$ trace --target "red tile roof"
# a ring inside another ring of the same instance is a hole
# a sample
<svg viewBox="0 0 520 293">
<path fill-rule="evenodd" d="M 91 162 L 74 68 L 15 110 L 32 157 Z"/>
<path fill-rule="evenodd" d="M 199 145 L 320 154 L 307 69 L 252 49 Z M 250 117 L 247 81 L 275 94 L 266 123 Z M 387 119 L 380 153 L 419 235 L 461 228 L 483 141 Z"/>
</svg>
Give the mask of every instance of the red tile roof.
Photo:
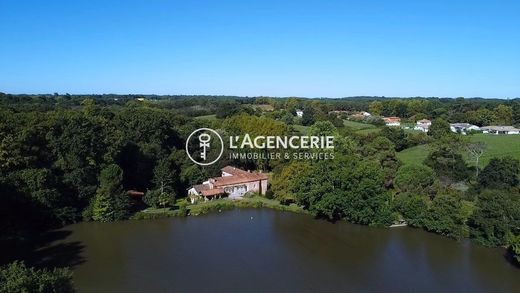
<svg viewBox="0 0 520 293">
<path fill-rule="evenodd" d="M 145 193 L 143 192 L 138 191 L 134 190 L 128 190 L 127 193 L 130 196 L 135 197 L 139 197 L 144 196 Z"/>
<path fill-rule="evenodd" d="M 401 119 L 398 117 L 387 117 L 383 118 L 384 121 L 388 123 L 395 122 L 400 122 Z"/>
<path fill-rule="evenodd" d="M 233 176 L 228 176 L 212 178 L 211 181 L 216 187 L 221 186 L 232 185 L 257 181 L 263 180 L 267 180 L 267 176 L 264 174 L 256 172 L 251 172 L 245 171 L 231 166 L 227 166 L 221 169 L 224 172 L 231 174 Z"/>
<path fill-rule="evenodd" d="M 227 166 L 223 168 L 220 170 L 222 171 L 233 175 L 248 174 L 249 172 L 243 170 L 232 166 Z"/>
<path fill-rule="evenodd" d="M 224 189 L 220 188 L 214 188 L 216 189 L 212 189 L 202 190 L 201 192 L 203 196 L 214 196 L 219 194 L 223 194 L 224 193 Z"/>
</svg>

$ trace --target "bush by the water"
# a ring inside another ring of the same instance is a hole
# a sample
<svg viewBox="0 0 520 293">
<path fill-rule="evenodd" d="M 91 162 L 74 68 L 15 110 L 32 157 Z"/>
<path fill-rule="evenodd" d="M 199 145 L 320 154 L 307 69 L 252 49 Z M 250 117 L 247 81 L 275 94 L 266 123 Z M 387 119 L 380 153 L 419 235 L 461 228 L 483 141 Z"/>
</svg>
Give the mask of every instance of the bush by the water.
<svg viewBox="0 0 520 293">
<path fill-rule="evenodd" d="M 44 269 L 36 269 L 31 267 L 27 267 L 23 262 L 16 261 L 4 267 L 0 268 L 0 293 L 31 292 L 59 292 L 61 293 L 74 292 L 72 277 L 72 273 L 69 269 L 63 268 L 56 268 L 52 270 Z"/>
</svg>

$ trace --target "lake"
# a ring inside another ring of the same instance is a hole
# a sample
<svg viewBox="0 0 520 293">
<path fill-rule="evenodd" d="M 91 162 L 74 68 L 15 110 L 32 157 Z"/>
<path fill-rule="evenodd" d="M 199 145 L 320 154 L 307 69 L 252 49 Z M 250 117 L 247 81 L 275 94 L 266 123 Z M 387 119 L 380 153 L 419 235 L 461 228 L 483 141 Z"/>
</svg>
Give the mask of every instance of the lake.
<svg viewBox="0 0 520 293">
<path fill-rule="evenodd" d="M 367 227 L 343 222 L 332 223 L 314 219 L 307 215 L 280 212 L 266 209 L 235 209 L 235 210 L 195 217 L 109 223 L 82 223 L 66 227 L 63 231 L 71 231 L 61 244 L 81 243 L 81 260 L 74 268 L 74 280 L 79 292 L 315 292 L 345 292 L 350 291 L 377 292 L 386 291 L 421 292 L 520 292 L 520 270 L 505 259 L 505 249 L 483 247 L 467 242 L 459 242 L 419 230 L 405 227 L 388 229 Z"/>
</svg>

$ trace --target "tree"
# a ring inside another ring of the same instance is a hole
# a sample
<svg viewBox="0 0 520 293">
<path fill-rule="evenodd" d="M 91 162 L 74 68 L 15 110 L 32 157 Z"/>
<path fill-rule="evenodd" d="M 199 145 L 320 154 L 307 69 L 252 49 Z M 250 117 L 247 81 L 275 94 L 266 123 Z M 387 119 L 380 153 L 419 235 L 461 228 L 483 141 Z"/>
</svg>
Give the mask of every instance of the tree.
<svg viewBox="0 0 520 293">
<path fill-rule="evenodd" d="M 368 157 L 375 160 L 379 162 L 384 174 L 387 179 L 393 178 L 399 166 L 399 162 L 396 156 L 395 145 L 389 139 L 385 137 L 379 136 L 373 140 L 370 144 L 364 146 L 362 153 Z"/>
<path fill-rule="evenodd" d="M 489 163 L 483 170 L 479 175 L 478 179 L 479 185 L 485 188 L 505 188 L 510 187 L 517 186 L 519 182 L 518 178 L 520 170 L 520 162 L 517 160 L 510 157 L 506 157 L 504 158 L 493 158 Z"/>
<path fill-rule="evenodd" d="M 308 134 L 311 136 L 334 136 L 338 135 L 338 132 L 335 126 L 329 121 L 319 121 L 315 123 L 309 128 Z"/>
<path fill-rule="evenodd" d="M 239 113 L 241 110 L 240 104 L 236 101 L 232 100 L 228 100 L 218 104 L 216 114 L 217 112 L 216 117 L 219 118 L 227 118 Z"/>
<path fill-rule="evenodd" d="M 298 177 L 305 176 L 310 170 L 311 166 L 307 162 L 297 161 L 293 161 L 282 168 L 280 172 L 276 172 L 273 176 L 271 182 L 271 189 L 274 193 L 276 198 L 282 202 L 288 203 L 289 202 L 294 202 L 296 199 L 296 195 L 291 192 L 291 184 L 295 182 Z"/>
<path fill-rule="evenodd" d="M 425 222 L 426 229 L 443 235 L 455 238 L 461 238 L 464 234 L 464 220 L 462 203 L 460 199 L 450 195 L 437 195 L 433 201 L 431 207 L 428 212 L 428 216 Z"/>
<path fill-rule="evenodd" d="M 124 219 L 128 213 L 129 204 L 128 199 L 122 188 L 123 173 L 120 167 L 114 164 L 112 164 L 102 170 L 99 178 L 100 186 L 97 191 L 93 206 L 93 211 L 92 218 L 97 221 L 107 222 Z"/>
<path fill-rule="evenodd" d="M 434 171 L 430 168 L 426 166 L 422 165 L 406 165 L 400 168 L 397 173 L 395 179 L 395 184 L 401 191 L 408 192 L 422 192 L 426 188 L 430 186 L 434 183 L 435 177 Z"/>
<path fill-rule="evenodd" d="M 23 262 L 16 261 L 6 266 L 0 268 L 0 292 L 40 292 L 44 293 L 51 292 L 58 292 L 62 293 L 70 292 L 74 292 L 72 277 L 72 273 L 69 269 L 63 268 L 56 268 L 52 270 L 43 269 L 39 270 L 31 267 L 27 267 Z"/>
<path fill-rule="evenodd" d="M 478 178 L 479 174 L 479 168 L 480 170 L 479 163 L 480 157 L 484 154 L 486 149 L 486 145 L 485 144 L 481 142 L 476 142 L 478 143 L 472 143 L 468 144 L 466 148 L 470 156 L 475 160 L 476 174 L 476 178 Z"/>
<path fill-rule="evenodd" d="M 175 176 L 175 172 L 174 167 L 171 161 L 167 158 L 160 160 L 157 165 L 154 169 L 154 175 L 153 182 L 156 188 L 160 190 L 162 194 L 166 193 L 173 194 L 174 192 Z"/>
<path fill-rule="evenodd" d="M 439 177 L 448 178 L 456 180 L 465 180 L 469 175 L 469 171 L 463 158 L 461 153 L 465 143 L 459 135 L 448 135 L 434 141 L 431 145 L 432 149 L 424 163 L 428 166 L 432 168 Z"/>
<path fill-rule="evenodd" d="M 313 108 L 311 107 L 306 107 L 303 112 L 303 114 L 301 122 L 303 126 L 309 126 L 315 123 L 315 118 L 314 116 L 315 112 Z"/>
<path fill-rule="evenodd" d="M 510 106 L 508 106 L 501 104 L 496 107 L 494 111 L 496 116 L 496 120 L 495 122 L 502 125 L 511 125 L 511 124 L 513 120 L 513 108 Z"/>
<path fill-rule="evenodd" d="M 143 198 L 144 203 L 154 208 L 158 208 L 160 205 L 160 200 L 161 194 L 160 190 L 155 189 L 153 190 L 148 190 L 145 194 Z"/>
<path fill-rule="evenodd" d="M 373 115 L 377 116 L 381 116 L 383 111 L 383 103 L 379 101 L 374 101 L 369 104 L 369 112 Z"/>
<path fill-rule="evenodd" d="M 486 245 L 506 245 L 508 235 L 513 234 L 520 234 L 520 197 L 512 191 L 508 190 L 494 190 L 488 189 L 483 191 L 478 195 L 475 210 L 468 222 L 470 229 L 470 235 L 479 242 Z"/>
<path fill-rule="evenodd" d="M 396 209 L 403 217 L 406 221 L 408 225 L 415 227 L 424 227 L 428 216 L 428 198 L 420 195 L 413 195 L 409 193 L 400 193 L 397 197 L 394 203 Z"/>
<path fill-rule="evenodd" d="M 403 129 L 399 128 L 391 127 L 384 126 L 381 131 L 381 135 L 387 138 L 391 141 L 392 141 L 395 146 L 395 151 L 400 151 L 406 148 L 407 146 L 407 142 L 406 135 Z"/>
<path fill-rule="evenodd" d="M 511 235 L 509 241 L 509 247 L 515 258 L 518 264 L 520 264 L 520 235 L 516 235 L 518 236 Z"/>
<path fill-rule="evenodd" d="M 475 111 L 468 111 L 466 114 L 468 122 L 476 125 L 481 126 L 490 125 L 496 121 L 497 119 L 496 115 L 490 110 L 485 108 L 481 108 Z"/>
<path fill-rule="evenodd" d="M 292 125 L 294 122 L 294 117 L 291 113 L 287 112 L 281 117 L 281 119 L 280 120 L 286 124 L 288 125 Z"/>
<path fill-rule="evenodd" d="M 154 169 L 154 176 L 153 181 L 154 185 L 154 189 L 147 191 L 143 199 L 146 204 L 155 208 L 160 206 L 165 207 L 168 205 L 173 205 L 175 202 L 175 191 L 174 187 L 175 183 L 175 172 L 174 168 L 173 163 L 169 158 L 164 158 L 159 161 Z"/>
<path fill-rule="evenodd" d="M 289 185 L 290 192 L 296 196 L 297 203 L 307 208 L 318 217 L 323 217 L 333 220 L 344 218 L 355 223 L 378 225 L 390 225 L 393 220 L 389 203 L 389 196 L 384 187 L 384 175 L 378 163 L 374 161 L 364 160 L 357 156 L 338 156 L 332 161 L 320 161 L 313 165 L 304 175 L 296 177 Z"/>
<path fill-rule="evenodd" d="M 439 139 L 443 137 L 451 134 L 450 125 L 448 122 L 440 118 L 438 118 L 433 120 L 428 132 L 428 135 L 431 136 L 436 139 Z"/>
</svg>

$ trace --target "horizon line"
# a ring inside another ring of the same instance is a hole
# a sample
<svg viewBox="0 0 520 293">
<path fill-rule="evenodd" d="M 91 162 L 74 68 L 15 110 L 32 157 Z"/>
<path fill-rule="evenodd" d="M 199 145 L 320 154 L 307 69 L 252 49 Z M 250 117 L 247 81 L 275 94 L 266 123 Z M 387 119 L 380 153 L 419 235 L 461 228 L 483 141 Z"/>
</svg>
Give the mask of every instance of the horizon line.
<svg viewBox="0 0 520 293">
<path fill-rule="evenodd" d="M 118 96 L 145 96 L 168 97 L 177 96 L 194 97 L 198 96 L 203 97 L 226 97 L 249 98 L 272 98 L 285 99 L 289 98 L 310 99 L 337 99 L 360 98 L 378 98 L 382 99 L 386 98 L 391 99 L 411 99 L 415 98 L 432 99 L 490 99 L 511 100 L 520 99 L 520 96 L 512 97 L 491 97 L 473 96 L 469 97 L 459 96 L 423 96 L 419 95 L 411 96 L 397 96 L 375 95 L 355 95 L 338 97 L 318 96 L 313 97 L 305 96 L 298 96 L 294 95 L 288 96 L 258 95 L 247 95 L 225 94 L 167 94 L 135 93 L 68 93 L 70 92 L 62 93 L 57 92 L 51 93 L 11 93 L 0 91 L 0 94 L 19 96 L 56 96 L 54 95 L 63 96 L 69 95 L 72 96 L 107 96 L 111 95 Z"/>
</svg>

